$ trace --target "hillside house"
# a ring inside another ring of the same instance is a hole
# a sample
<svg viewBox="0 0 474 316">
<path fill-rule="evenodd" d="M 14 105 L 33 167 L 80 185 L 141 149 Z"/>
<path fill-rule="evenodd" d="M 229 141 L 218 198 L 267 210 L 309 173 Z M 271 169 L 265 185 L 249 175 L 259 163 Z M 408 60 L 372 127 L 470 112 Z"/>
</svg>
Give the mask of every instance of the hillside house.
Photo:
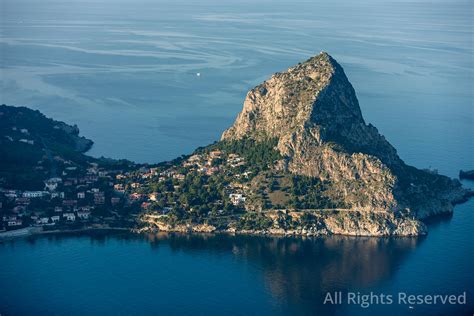
<svg viewBox="0 0 474 316">
<path fill-rule="evenodd" d="M 63 216 L 64 219 L 65 217 L 66 221 L 73 222 L 76 220 L 76 217 L 74 213 L 64 213 Z"/>
</svg>

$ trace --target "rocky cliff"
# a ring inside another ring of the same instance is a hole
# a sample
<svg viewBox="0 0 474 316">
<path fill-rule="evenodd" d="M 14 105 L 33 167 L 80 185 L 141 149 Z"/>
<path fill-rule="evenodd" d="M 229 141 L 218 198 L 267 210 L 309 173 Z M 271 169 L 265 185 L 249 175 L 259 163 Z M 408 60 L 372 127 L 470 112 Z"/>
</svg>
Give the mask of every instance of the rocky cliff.
<svg viewBox="0 0 474 316">
<path fill-rule="evenodd" d="M 222 140 L 227 141 L 250 139 L 260 142 L 277 139 L 276 148 L 283 158 L 278 164 L 279 169 L 294 174 L 317 178 L 326 184 L 333 199 L 339 200 L 350 209 L 361 211 L 402 213 L 410 217 L 422 219 L 432 215 L 452 212 L 453 205 L 465 199 L 470 193 L 463 189 L 458 181 L 431 172 L 423 171 L 407 165 L 400 159 L 395 148 L 382 136 L 374 126 L 364 121 L 354 89 L 348 80 L 341 66 L 328 53 L 322 53 L 281 73 L 276 73 L 268 80 L 249 91 L 246 97 L 242 111 L 238 116 L 233 126 L 223 133 Z"/>
</svg>

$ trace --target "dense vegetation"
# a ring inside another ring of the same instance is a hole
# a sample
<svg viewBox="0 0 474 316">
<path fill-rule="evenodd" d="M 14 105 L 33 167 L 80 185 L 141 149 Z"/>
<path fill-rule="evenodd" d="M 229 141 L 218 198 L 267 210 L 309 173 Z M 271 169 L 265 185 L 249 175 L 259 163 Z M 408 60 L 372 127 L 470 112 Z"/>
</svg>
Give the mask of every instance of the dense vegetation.
<svg viewBox="0 0 474 316">
<path fill-rule="evenodd" d="M 148 186 L 142 188 L 140 192 L 147 194 L 154 193 L 158 199 L 150 205 L 150 209 L 169 208 L 168 216 L 163 219 L 172 225 L 185 222 L 200 223 L 209 223 L 215 226 L 225 225 L 231 219 L 235 220 L 238 229 L 265 229 L 271 226 L 272 221 L 260 212 L 275 209 L 327 209 L 344 207 L 343 203 L 336 203 L 337 199 L 330 199 L 330 190 L 329 185 L 316 178 L 295 175 L 275 168 L 276 163 L 283 158 L 276 148 L 277 140 L 273 139 L 258 142 L 251 139 L 244 138 L 239 140 L 221 141 L 206 147 L 200 148 L 193 154 L 201 156 L 202 162 L 206 162 L 208 167 L 218 167 L 219 171 L 210 176 L 192 167 L 184 167 L 188 157 L 184 157 L 167 164 L 159 164 L 160 171 L 173 170 L 177 173 L 185 175 L 185 179 L 179 180 L 170 177 L 165 180 L 150 181 Z M 228 194 L 237 192 L 242 193 L 246 198 L 245 205 L 232 205 Z M 236 166 L 230 166 L 228 160 L 232 155 L 240 157 L 245 162 Z M 285 227 L 291 224 L 282 217 L 280 226 Z M 211 159 L 212 153 L 218 156 Z M 236 192 L 233 186 L 240 188 Z M 307 222 L 313 219 L 304 218 Z"/>
<path fill-rule="evenodd" d="M 175 179 L 170 179 L 160 182 L 153 182 L 147 190 L 147 192 L 158 192 L 158 200 L 151 207 L 163 208 L 169 206 L 174 210 L 180 209 L 181 210 L 187 209 L 188 212 L 177 211 L 174 215 L 177 219 L 189 219 L 196 221 L 201 218 L 209 216 L 213 214 L 216 215 L 220 209 L 221 214 L 229 214 L 239 210 L 231 204 L 225 190 L 225 186 L 228 180 L 225 176 L 219 175 L 208 176 L 197 172 L 189 172 L 183 181 L 179 181 Z"/>
<path fill-rule="evenodd" d="M 0 183 L 3 187 L 26 189 L 43 189 L 43 181 L 46 177 L 55 176 L 57 162 L 53 160 L 54 156 L 80 163 L 86 162 L 88 158 L 80 153 L 77 149 L 88 149 L 92 142 L 83 138 L 78 137 L 78 128 L 47 118 L 38 111 L 22 107 L 13 107 L 0 105 Z"/>
<path fill-rule="evenodd" d="M 292 196 L 291 205 L 294 209 L 319 209 L 342 208 L 346 206 L 342 203 L 336 201 L 338 200 L 330 199 L 325 193 L 328 189 L 327 184 L 322 182 L 317 178 L 296 175 L 292 175 L 291 196 Z"/>
<path fill-rule="evenodd" d="M 196 152 L 199 152 L 217 150 L 221 150 L 227 153 L 235 153 L 245 158 L 248 168 L 252 170 L 268 170 L 270 166 L 278 160 L 282 158 L 279 152 L 275 148 L 278 142 L 278 138 L 273 138 L 266 141 L 256 141 L 253 139 L 247 138 L 243 138 L 239 140 L 226 140 L 218 142 Z"/>
<path fill-rule="evenodd" d="M 43 158 L 43 152 L 39 149 L 27 144 L 21 143 L 13 143 L 4 138 L 0 139 L 0 185 L 5 187 L 12 188 L 37 189 L 44 187 L 43 180 L 47 174 L 41 170 L 35 169 L 36 163 Z"/>
<path fill-rule="evenodd" d="M 41 190 L 44 186 L 43 182 L 46 178 L 58 176 L 65 163 L 70 162 L 79 167 L 84 167 L 91 161 L 105 167 L 127 170 L 132 164 L 127 160 L 96 159 L 83 154 L 93 145 L 92 141 L 80 136 L 78 126 L 73 126 L 48 118 L 41 113 L 24 107 L 16 107 L 0 105 L 0 185 L 5 188 L 31 190 Z"/>
</svg>

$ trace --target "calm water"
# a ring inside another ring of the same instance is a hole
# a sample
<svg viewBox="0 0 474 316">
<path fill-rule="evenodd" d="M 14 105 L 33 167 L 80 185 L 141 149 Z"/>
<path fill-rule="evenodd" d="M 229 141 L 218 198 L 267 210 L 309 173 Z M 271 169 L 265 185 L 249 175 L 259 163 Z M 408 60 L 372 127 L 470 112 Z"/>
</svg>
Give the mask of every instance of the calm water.
<svg viewBox="0 0 474 316">
<path fill-rule="evenodd" d="M 196 147 L 216 140 L 240 110 L 246 91 L 276 71 L 280 71 L 323 50 L 328 51 L 341 63 L 357 92 L 365 119 L 376 126 L 398 150 L 404 161 L 421 168 L 431 167 L 453 177 L 462 169 L 474 169 L 474 119 L 473 2 L 469 1 L 318 1 L 172 1 L 0 0 L 0 103 L 33 107 L 54 118 L 78 124 L 83 134 L 96 142 L 90 154 L 148 162 L 157 162 L 190 152 Z M 200 237 L 57 237 L 22 240 L 0 244 L 0 314 L 143 314 L 148 313 L 225 314 L 350 314 L 378 313 L 440 314 L 474 311 L 474 293 L 468 292 L 468 306 L 463 310 L 445 306 L 409 308 L 398 306 L 364 309 L 354 306 L 324 306 L 321 299 L 326 291 L 397 292 L 456 294 L 474 288 L 473 263 L 474 205 L 472 201 L 456 208 L 453 218 L 431 224 L 429 237 L 422 239 L 367 239 L 335 238 L 304 240 L 260 238 Z"/>
<path fill-rule="evenodd" d="M 2 264 L 0 271 L 0 303 L 2 315 L 73 315 L 96 314 L 110 315 L 149 314 L 255 315 L 282 314 L 300 315 L 309 314 L 327 315 L 404 314 L 410 315 L 467 314 L 473 311 L 472 237 L 468 221 L 473 221 L 472 202 L 460 208 L 454 218 L 431 227 L 431 234 L 426 238 L 358 238 L 336 237 L 316 239 L 268 238 L 250 237 L 157 235 L 143 236 L 118 235 L 110 236 L 56 236 L 9 242 L 0 245 L 0 256 Z M 396 295 L 400 291 L 416 294 L 459 294 L 467 290 L 468 306 L 418 306 L 411 310 L 407 305 L 375 306 L 364 309 L 356 305 L 332 306 L 322 304 L 327 291 L 358 291 L 365 294 L 372 292 Z"/>
</svg>

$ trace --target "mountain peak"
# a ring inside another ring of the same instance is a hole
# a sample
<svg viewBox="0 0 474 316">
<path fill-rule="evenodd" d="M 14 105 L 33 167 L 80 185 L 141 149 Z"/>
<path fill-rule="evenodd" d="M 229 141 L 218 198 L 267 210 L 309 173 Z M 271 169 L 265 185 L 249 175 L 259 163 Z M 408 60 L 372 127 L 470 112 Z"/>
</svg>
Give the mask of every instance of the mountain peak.
<svg viewBox="0 0 474 316">
<path fill-rule="evenodd" d="M 361 113 L 355 91 L 346 76 L 342 67 L 327 52 L 321 52 L 320 54 L 310 58 L 304 62 L 290 68 L 284 72 L 274 74 L 270 79 L 250 90 L 247 95 L 242 111 L 238 116 L 233 126 L 223 133 L 222 139 L 239 139 L 245 137 L 260 139 L 279 137 L 311 127 L 319 126 L 322 138 L 347 138 L 351 136 L 353 126 L 366 126 Z"/>
<path fill-rule="evenodd" d="M 377 210 L 390 210 L 415 209 L 419 217 L 453 210 L 443 201 L 450 192 L 461 192 L 456 184 L 446 177 L 436 176 L 406 165 L 399 157 L 395 149 L 378 131 L 372 124 L 367 125 L 363 118 L 355 92 L 342 67 L 325 51 L 316 56 L 273 76 L 248 92 L 241 112 L 233 125 L 222 134 L 222 141 L 236 141 L 248 139 L 258 142 L 272 141 L 283 158 L 279 164 L 279 168 L 294 174 L 317 178 L 328 185 L 333 193 L 332 200 L 339 200 L 353 208 Z M 426 195 L 431 195 L 435 194 L 431 199 L 425 199 Z M 440 187 L 437 183 L 444 183 Z"/>
<path fill-rule="evenodd" d="M 329 66 L 334 68 L 339 65 L 333 57 L 328 53 L 322 50 L 319 54 L 311 57 L 301 64 L 314 64 L 325 63 Z"/>
</svg>

